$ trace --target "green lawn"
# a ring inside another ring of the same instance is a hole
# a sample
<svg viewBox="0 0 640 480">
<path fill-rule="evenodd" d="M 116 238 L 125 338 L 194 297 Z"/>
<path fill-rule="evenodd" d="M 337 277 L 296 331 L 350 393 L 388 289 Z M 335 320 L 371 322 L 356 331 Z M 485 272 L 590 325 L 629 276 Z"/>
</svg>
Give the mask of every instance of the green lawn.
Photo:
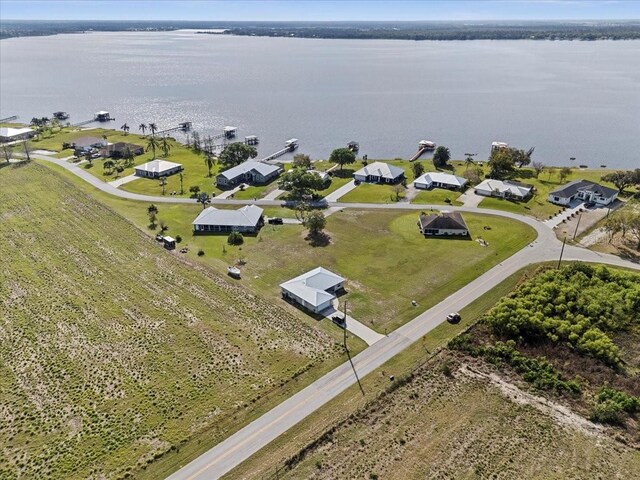
<svg viewBox="0 0 640 480">
<path fill-rule="evenodd" d="M 337 200 L 341 202 L 358 203 L 395 203 L 396 194 L 394 190 L 394 185 L 362 183 L 360 183 L 357 187 Z"/>
<path fill-rule="evenodd" d="M 456 200 L 462 193 L 458 191 L 451 191 L 443 189 L 435 188 L 431 190 L 420 191 L 414 198 L 411 203 L 432 204 L 447 204 L 457 206 L 462 205 L 462 203 Z"/>
<path fill-rule="evenodd" d="M 242 284 L 169 253 L 113 210 L 143 205 L 120 201 L 104 206 L 55 171 L 35 164 L 0 169 L 0 216 L 2 220 L 0 256 L 11 259 L 0 273 L 0 294 L 3 298 L 0 352 L 0 403 L 3 407 L 3 427 L 0 431 L 0 478 L 123 478 L 127 472 L 136 477 L 163 478 L 156 468 L 177 468 L 345 360 L 341 346 L 342 332 L 329 322 L 318 322 L 285 305 L 267 300 Z M 359 352 L 364 343 L 349 336 L 350 348 Z"/>
</svg>

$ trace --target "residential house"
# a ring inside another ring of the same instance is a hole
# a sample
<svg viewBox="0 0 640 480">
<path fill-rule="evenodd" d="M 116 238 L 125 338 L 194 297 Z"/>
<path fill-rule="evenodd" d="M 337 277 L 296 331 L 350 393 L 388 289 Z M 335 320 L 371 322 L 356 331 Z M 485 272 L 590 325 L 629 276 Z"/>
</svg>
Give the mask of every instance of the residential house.
<svg viewBox="0 0 640 480">
<path fill-rule="evenodd" d="M 532 195 L 533 189 L 533 185 L 507 180 L 504 181 L 491 179 L 486 179 L 475 187 L 475 193 L 481 195 L 508 199 L 523 200 Z"/>
<path fill-rule="evenodd" d="M 565 206 L 569 205 L 575 200 L 587 202 L 592 202 L 598 205 L 604 206 L 609 205 L 617 198 L 618 191 L 612 188 L 606 187 L 594 182 L 586 180 L 575 180 L 551 192 L 548 197 L 549 202 L 556 204 Z"/>
<path fill-rule="evenodd" d="M 84 136 L 76 139 L 71 143 L 71 147 L 74 149 L 74 156 L 81 156 L 87 153 L 92 152 L 97 149 L 104 147 L 108 143 L 104 139 L 96 137 L 88 136 Z"/>
<path fill-rule="evenodd" d="M 361 182 L 376 183 L 396 183 L 402 180 L 404 176 L 404 171 L 403 169 L 384 162 L 374 162 L 360 169 L 353 174 L 354 179 Z"/>
<path fill-rule="evenodd" d="M 469 235 L 468 228 L 461 214 L 457 212 L 446 212 L 439 215 L 435 214 L 428 215 L 421 214 L 417 223 L 420 231 L 425 236 L 461 236 L 465 237 Z"/>
<path fill-rule="evenodd" d="M 318 267 L 312 270 L 290 280 L 280 285 L 283 298 L 294 301 L 306 309 L 314 313 L 319 313 L 332 306 L 332 302 L 336 297 L 336 293 L 344 288 L 345 279 L 328 270 L 321 267 Z"/>
<path fill-rule="evenodd" d="M 0 130 L 0 142 L 2 143 L 23 140 L 31 138 L 35 135 L 35 131 L 30 128 L 20 128 L 2 127 Z"/>
<path fill-rule="evenodd" d="M 460 190 L 468 183 L 466 179 L 455 175 L 442 172 L 429 172 L 424 174 L 415 180 L 414 183 L 415 188 L 420 189 L 442 188 L 452 190 Z"/>
<path fill-rule="evenodd" d="M 118 142 L 116 143 L 112 143 L 102 147 L 100 151 L 102 157 L 119 158 L 123 158 L 127 149 L 128 148 L 135 157 L 144 153 L 144 147 L 139 145 L 125 142 Z"/>
<path fill-rule="evenodd" d="M 159 159 L 155 159 L 153 160 L 138 166 L 134 167 L 136 177 L 137 176 L 151 178 L 158 178 L 175 174 L 182 170 L 182 166 L 181 164 Z"/>
<path fill-rule="evenodd" d="M 229 233 L 233 231 L 244 233 L 256 233 L 264 224 L 263 209 L 254 205 L 248 205 L 236 210 L 222 209 L 217 209 L 213 207 L 208 207 L 201 212 L 192 223 L 195 234 L 206 233 Z"/>
<path fill-rule="evenodd" d="M 222 188 L 231 188 L 241 183 L 258 184 L 262 184 L 267 183 L 278 176 L 282 171 L 282 167 L 257 161 L 247 161 L 241 164 L 224 171 L 217 175 L 216 180 L 217 185 Z"/>
</svg>

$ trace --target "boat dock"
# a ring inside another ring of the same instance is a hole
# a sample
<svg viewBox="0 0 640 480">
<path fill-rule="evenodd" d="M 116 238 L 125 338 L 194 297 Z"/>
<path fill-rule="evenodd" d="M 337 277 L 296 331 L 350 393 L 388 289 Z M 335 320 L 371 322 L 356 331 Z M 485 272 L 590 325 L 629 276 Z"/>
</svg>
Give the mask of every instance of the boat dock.
<svg viewBox="0 0 640 480">
<path fill-rule="evenodd" d="M 157 134 L 164 134 L 175 131 L 189 132 L 191 130 L 192 126 L 192 122 L 183 122 L 178 124 L 178 126 L 169 128 L 158 132 L 155 133 Z"/>
<path fill-rule="evenodd" d="M 210 138 L 214 140 L 225 138 L 223 139 L 231 139 L 236 137 L 237 131 L 237 127 L 231 126 L 225 126 L 222 133 L 216 134 L 211 136 Z"/>
<path fill-rule="evenodd" d="M 14 121 L 18 119 L 18 117 L 19 116 L 16 115 L 12 116 L 0 119 L 0 123 L 3 123 L 10 122 Z"/>
<path fill-rule="evenodd" d="M 260 161 L 264 162 L 268 162 L 273 160 L 287 153 L 295 151 L 298 147 L 298 139 L 294 138 L 285 141 L 285 148 L 282 149 L 260 160 Z"/>
<path fill-rule="evenodd" d="M 94 118 L 90 120 L 81 121 L 72 125 L 74 127 L 81 126 L 96 122 L 102 122 L 115 121 L 115 118 L 111 117 L 109 112 L 105 111 L 99 111 L 94 114 Z"/>
<path fill-rule="evenodd" d="M 258 144 L 259 143 L 259 139 L 258 136 L 254 135 L 250 135 L 245 137 L 244 142 L 246 145 L 250 145 L 253 146 Z"/>
<path fill-rule="evenodd" d="M 432 151 L 436 148 L 436 144 L 434 142 L 426 140 L 423 140 L 419 142 L 419 143 L 417 152 L 410 158 L 411 163 L 412 162 L 416 160 L 422 156 L 422 155 L 428 151 Z"/>
</svg>

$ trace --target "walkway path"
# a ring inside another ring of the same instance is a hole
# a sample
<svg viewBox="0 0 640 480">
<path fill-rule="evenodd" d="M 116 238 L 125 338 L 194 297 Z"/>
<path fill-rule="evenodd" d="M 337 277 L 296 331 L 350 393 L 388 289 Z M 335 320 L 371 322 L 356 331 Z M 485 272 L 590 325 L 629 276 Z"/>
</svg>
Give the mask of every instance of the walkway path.
<svg viewBox="0 0 640 480">
<path fill-rule="evenodd" d="M 367 343 L 370 346 L 382 339 L 385 336 L 376 332 L 372 329 L 348 315 L 346 316 L 346 330 L 357 336 Z M 342 319 L 344 316 L 343 312 L 338 312 L 333 306 L 321 312 L 321 314 L 331 321 L 334 315 L 339 315 Z"/>
<path fill-rule="evenodd" d="M 345 195 L 357 187 L 352 179 L 351 181 L 344 185 L 340 187 L 331 193 L 327 195 L 324 199 L 328 203 L 337 201 L 341 197 Z"/>
<path fill-rule="evenodd" d="M 279 196 L 285 193 L 285 190 L 275 189 L 263 197 L 263 199 L 268 200 L 274 200 Z"/>
<path fill-rule="evenodd" d="M 141 178 L 133 174 L 108 182 L 108 184 L 116 188 L 120 187 L 120 186 L 133 181 L 139 178 Z"/>
<path fill-rule="evenodd" d="M 244 184 L 241 184 L 232 189 L 224 191 L 220 193 L 216 196 L 216 198 L 221 199 L 226 199 L 233 196 L 236 193 L 242 189 Z"/>
<path fill-rule="evenodd" d="M 584 209 L 584 205 L 581 201 L 579 204 L 572 208 L 568 208 L 556 215 L 550 219 L 544 221 L 543 223 L 549 227 L 553 229 L 559 225 L 564 221 L 568 219 L 574 214 Z"/>
</svg>

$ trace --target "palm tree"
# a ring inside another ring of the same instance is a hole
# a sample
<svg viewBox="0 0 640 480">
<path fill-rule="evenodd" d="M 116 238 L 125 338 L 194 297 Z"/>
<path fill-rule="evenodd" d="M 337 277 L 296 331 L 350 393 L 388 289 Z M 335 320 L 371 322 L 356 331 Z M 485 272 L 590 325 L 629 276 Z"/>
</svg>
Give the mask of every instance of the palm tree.
<svg viewBox="0 0 640 480">
<path fill-rule="evenodd" d="M 149 122 L 148 127 L 151 131 L 152 136 L 154 136 L 157 130 L 158 129 L 156 124 L 154 123 L 150 123 Z"/>
<path fill-rule="evenodd" d="M 130 129 L 130 128 L 127 123 L 126 123 L 122 125 L 121 128 L 125 133 L 125 135 L 127 134 Z"/>
<path fill-rule="evenodd" d="M 179 173 L 180 185 L 180 195 L 184 195 L 183 184 L 184 175 L 182 171 Z"/>
<path fill-rule="evenodd" d="M 167 136 L 165 136 L 161 139 L 160 144 L 160 146 L 163 153 L 163 157 L 167 157 L 169 154 L 171 147 L 171 145 L 168 141 Z"/>
<path fill-rule="evenodd" d="M 211 170 L 214 164 L 214 158 L 212 154 L 208 151 L 207 151 L 204 158 L 204 162 L 208 169 L 208 176 L 211 177 L 212 175 Z"/>
<path fill-rule="evenodd" d="M 152 150 L 153 154 L 153 158 L 157 157 L 156 156 L 156 150 L 160 147 L 160 143 L 158 139 L 153 136 L 148 138 L 146 151 Z"/>
<path fill-rule="evenodd" d="M 475 164 L 473 159 L 470 155 L 466 157 L 465 162 L 465 171 L 467 171 L 470 166 Z"/>
<path fill-rule="evenodd" d="M 109 173 L 106 174 L 109 175 L 113 172 L 113 170 L 114 166 L 115 168 L 115 164 L 113 160 L 109 159 L 108 159 L 104 161 L 103 166 L 103 168 L 106 172 L 108 169 Z"/>
<path fill-rule="evenodd" d="M 125 149 L 123 153 L 123 158 L 125 162 L 126 167 L 130 167 L 133 165 L 134 161 L 134 155 L 130 148 L 129 147 L 125 147 Z"/>
<path fill-rule="evenodd" d="M 162 195 L 165 195 L 166 186 L 167 184 L 167 180 L 166 176 L 161 176 L 160 179 L 160 185 L 162 188 Z"/>
<path fill-rule="evenodd" d="M 147 125 L 143 123 L 142 122 L 139 126 L 139 130 L 142 131 L 142 132 L 144 136 L 147 128 Z"/>
</svg>

